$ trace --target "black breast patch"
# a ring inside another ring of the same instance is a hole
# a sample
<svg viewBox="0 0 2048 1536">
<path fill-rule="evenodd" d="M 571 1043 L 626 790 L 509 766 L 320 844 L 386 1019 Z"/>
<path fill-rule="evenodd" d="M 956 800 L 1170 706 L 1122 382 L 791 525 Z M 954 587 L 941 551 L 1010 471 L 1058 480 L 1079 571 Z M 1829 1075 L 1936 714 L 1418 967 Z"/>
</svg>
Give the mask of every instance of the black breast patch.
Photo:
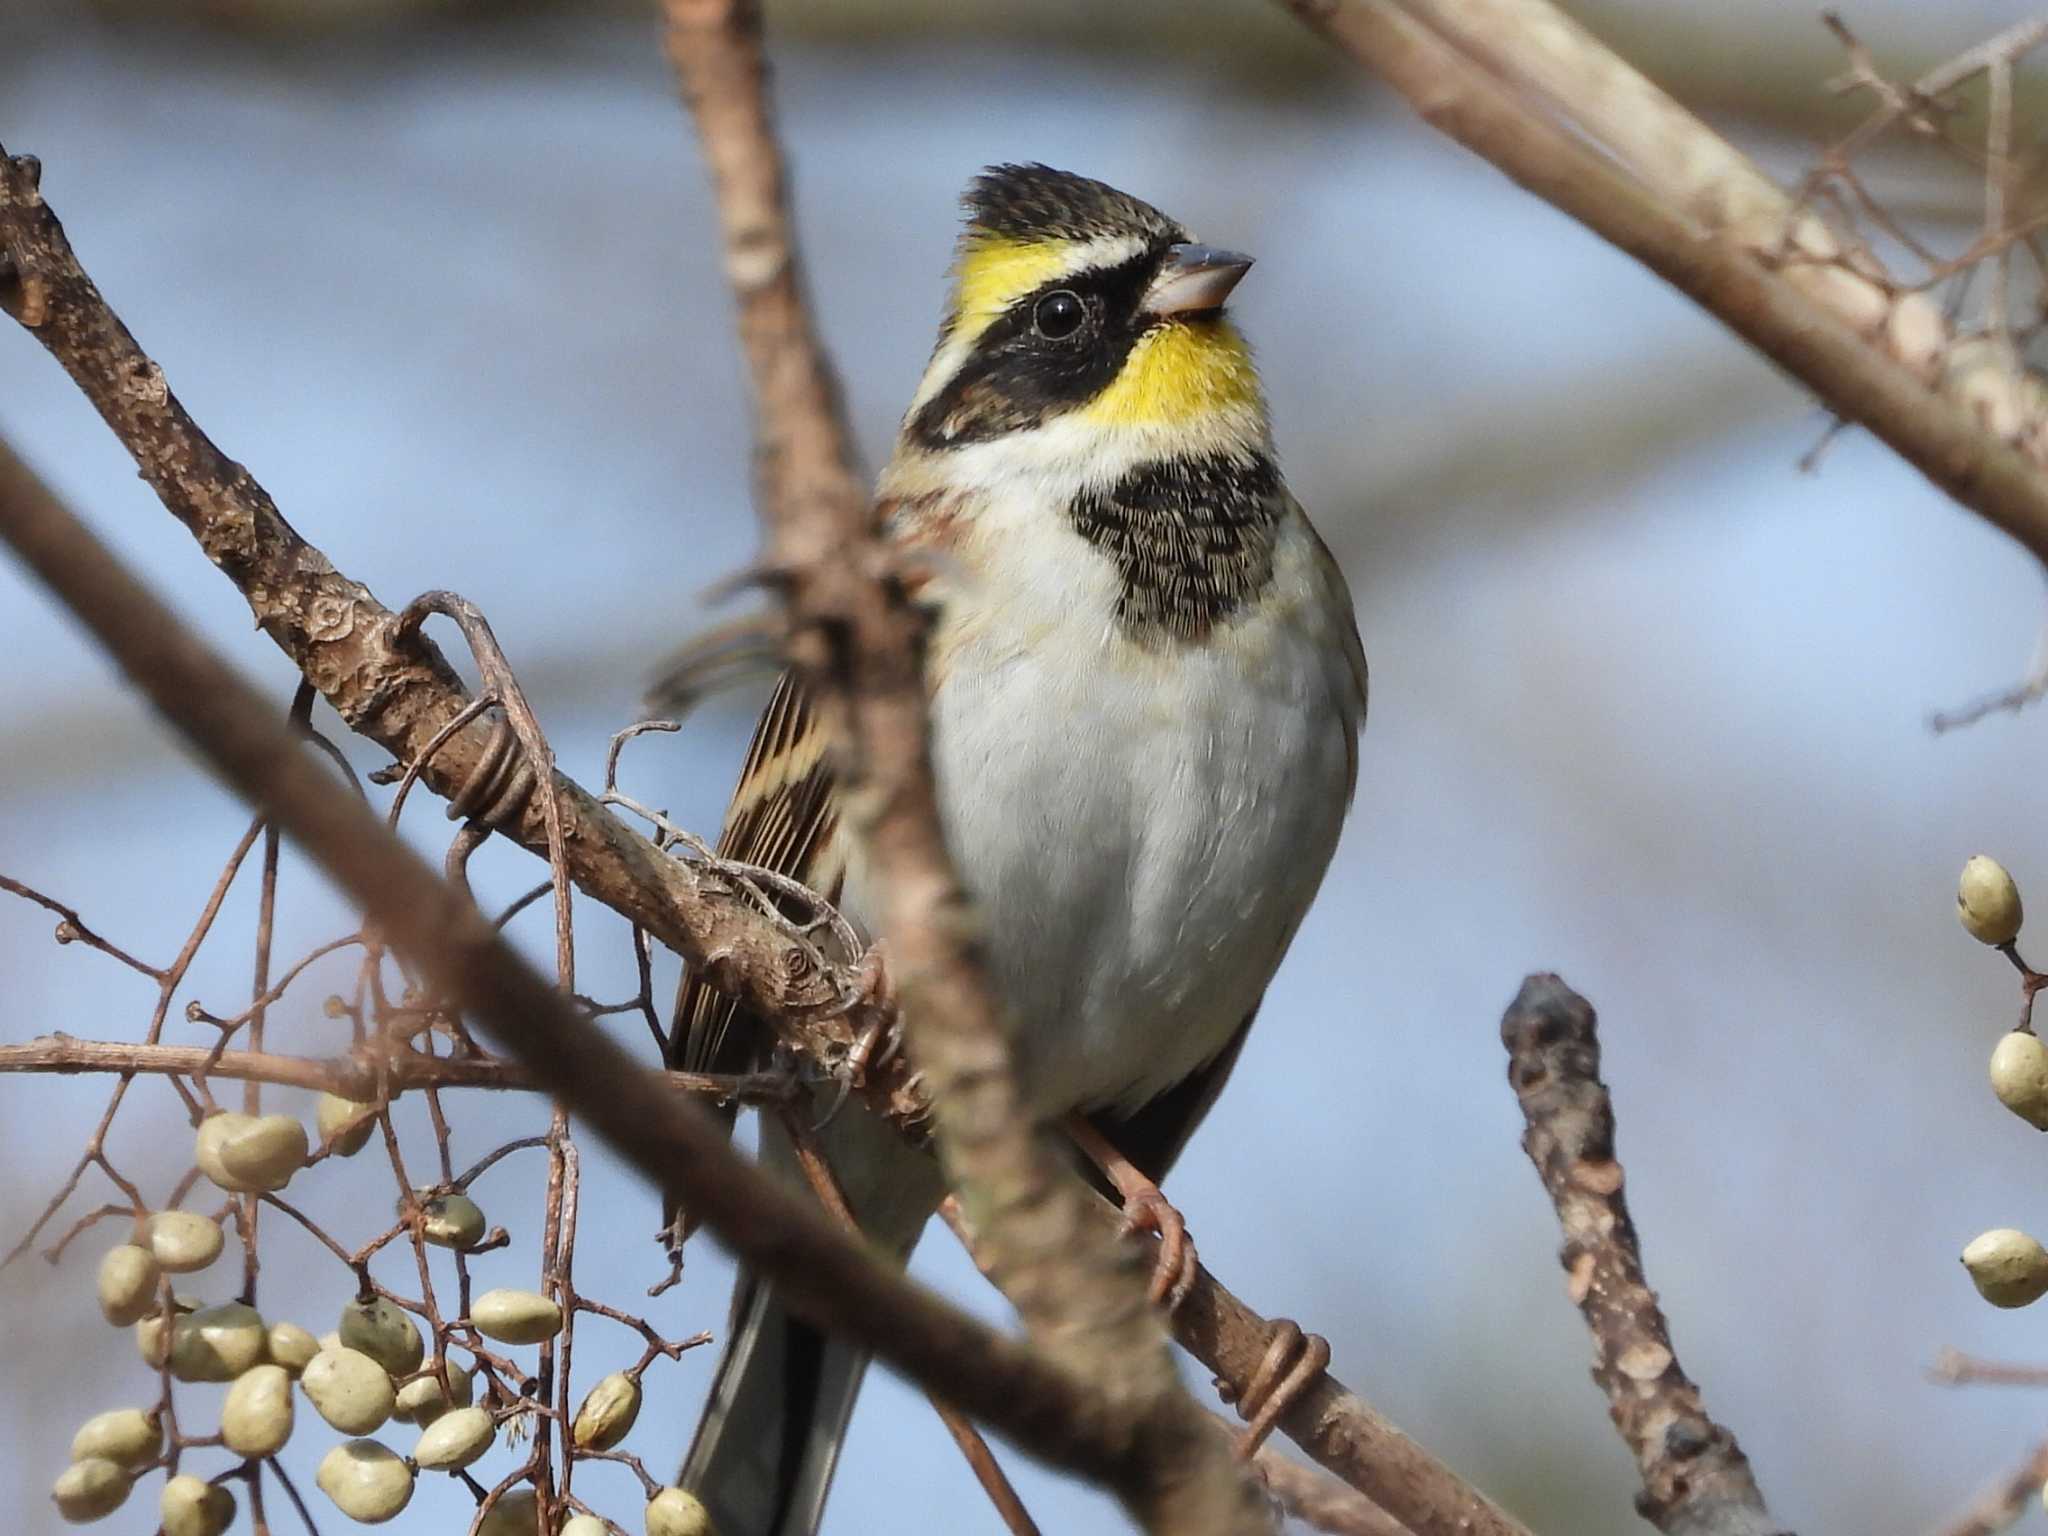
<svg viewBox="0 0 2048 1536">
<path fill-rule="evenodd" d="M 1255 598 L 1271 580 L 1274 542 L 1285 501 L 1278 470 L 1270 456 L 1213 455 L 1156 462 L 1130 472 L 1105 491 L 1084 492 L 1068 508 L 1076 531 L 1115 563 L 1123 584 L 1116 615 L 1128 633 L 1139 639 L 1199 640 Z"/>
</svg>

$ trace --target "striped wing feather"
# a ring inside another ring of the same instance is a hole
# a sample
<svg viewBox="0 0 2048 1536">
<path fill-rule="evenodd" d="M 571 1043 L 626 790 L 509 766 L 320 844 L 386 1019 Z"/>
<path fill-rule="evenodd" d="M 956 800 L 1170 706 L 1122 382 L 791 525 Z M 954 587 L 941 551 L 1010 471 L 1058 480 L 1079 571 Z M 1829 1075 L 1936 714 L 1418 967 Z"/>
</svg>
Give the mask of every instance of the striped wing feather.
<svg viewBox="0 0 2048 1536">
<path fill-rule="evenodd" d="M 838 808 L 824 732 L 800 684 L 790 672 L 783 672 L 759 721 L 716 848 L 719 856 L 769 869 L 800 881 L 836 903 L 845 870 L 837 839 Z M 681 1070 L 728 1073 L 747 1069 L 753 1062 L 762 1036 L 733 1000 L 715 991 L 693 971 L 686 972 L 678 997 L 672 1034 L 671 1064 Z"/>
</svg>

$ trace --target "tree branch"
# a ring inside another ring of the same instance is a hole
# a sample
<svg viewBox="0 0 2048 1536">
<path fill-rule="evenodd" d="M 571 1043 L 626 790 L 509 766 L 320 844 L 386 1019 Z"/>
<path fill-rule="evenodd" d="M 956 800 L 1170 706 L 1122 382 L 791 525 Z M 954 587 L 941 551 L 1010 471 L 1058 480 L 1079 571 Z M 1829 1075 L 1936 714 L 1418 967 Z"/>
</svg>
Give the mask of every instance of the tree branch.
<svg viewBox="0 0 2048 1536">
<path fill-rule="evenodd" d="M 1371 1500 L 1415 1536 L 1531 1536 L 1527 1529 L 1441 1463 L 1326 1370 L 1283 1414 L 1278 1426 L 1319 1464 Z M 1196 1283 L 1171 1320 L 1177 1341 L 1213 1374 L 1229 1398 L 1242 1400 L 1283 1326 L 1253 1310 L 1201 1267 Z M 1107 1228 L 1120 1218 L 1105 1200 L 1096 1200 L 1097 1214 Z"/>
<path fill-rule="evenodd" d="M 1260 1447 L 1254 1458 L 1268 1489 L 1292 1517 L 1332 1536 L 1413 1536 L 1408 1528 L 1361 1494 L 1326 1474 L 1294 1460 L 1269 1444 Z M 1217 1420 L 1229 1432 L 1227 1421 Z"/>
<path fill-rule="evenodd" d="M 1554 975 L 1529 976 L 1502 1019 L 1501 1034 L 1510 1056 L 1509 1077 L 1525 1116 L 1524 1146 L 1557 1210 L 1565 1238 L 1560 1253 L 1569 1293 L 1582 1312 L 1595 1345 L 1594 1379 L 1606 1395 L 1614 1424 L 1635 1457 L 1643 1486 L 1636 1503 L 1640 1513 L 1670 1536 L 1780 1536 L 1733 1434 L 1707 1416 L 1700 1392 L 1678 1363 L 1660 1307 L 1644 1276 L 1639 1246 L 1623 1192 L 1624 1173 L 1615 1155 L 1615 1122 L 1608 1091 L 1600 1079 L 1596 1017 L 1590 1005 Z"/>
<path fill-rule="evenodd" d="M 521 1064 L 492 1057 L 439 1057 L 409 1050 L 395 1050 L 380 1058 L 367 1051 L 352 1056 L 321 1059 L 250 1050 L 217 1052 L 205 1047 L 151 1045 L 81 1039 L 58 1033 L 15 1044 L 0 1044 L 0 1074 L 26 1073 L 206 1076 L 323 1091 L 365 1103 L 387 1090 L 393 1094 L 424 1088 L 480 1088 L 511 1091 L 546 1091 L 550 1086 Z M 795 1093 L 794 1079 L 770 1071 L 725 1077 L 670 1070 L 656 1075 L 674 1092 L 753 1103 L 786 1101 Z"/>
<path fill-rule="evenodd" d="M 1996 1536 L 2018 1522 L 2042 1491 L 2044 1483 L 2048 1483 L 2048 1442 L 2033 1449 L 2014 1470 L 1986 1489 L 1952 1521 L 1939 1528 L 1938 1536 Z"/>
<path fill-rule="evenodd" d="M 820 1325 L 853 1340 L 1048 1461 L 1098 1479 L 1111 1477 L 1121 1410 L 1033 1352 L 978 1323 L 848 1241 L 818 1209 L 733 1152 L 721 1127 L 600 1032 L 515 952 L 472 902 L 399 841 L 369 807 L 343 788 L 292 738 L 263 698 L 153 596 L 11 456 L 0 456 L 0 535 L 102 643 L 157 709 L 220 775 L 308 853 L 454 1006 L 474 1015 L 562 1101 L 649 1179 L 674 1182 L 740 1258 L 774 1280 L 793 1307 Z"/>
<path fill-rule="evenodd" d="M 805 299 L 755 0 L 668 0 L 668 48 L 712 175 L 757 418 L 760 510 L 768 528 L 771 568 L 792 619 L 789 652 L 836 731 L 841 788 L 881 881 L 891 969 L 902 996 L 908 1050 L 932 1091 L 939 1145 L 951 1182 L 981 1219 L 989 1272 L 1047 1353 L 1122 1408 L 1127 1422 L 1113 1446 L 1114 1489 L 1146 1529 L 1174 1533 L 1263 1531 L 1272 1524 L 1263 1500 L 1182 1386 L 1159 1319 L 1145 1301 L 1138 1253 L 1091 1223 L 1087 1195 L 1023 1100 L 998 1000 L 987 978 L 968 900 L 943 841 L 929 756 L 923 613 L 908 599 L 858 473 L 838 394 Z"/>
<path fill-rule="evenodd" d="M 32 329 L 85 390 L 171 510 L 220 560 L 274 640 L 358 729 L 408 765 L 472 702 L 434 648 L 290 528 L 260 486 L 201 433 L 82 270 L 37 187 L 38 166 L 0 153 L 0 306 Z M 830 1016 L 844 979 L 808 970 L 810 958 L 728 881 L 658 853 L 567 778 L 558 777 L 568 868 L 578 888 L 634 921 L 741 997 L 798 1052 L 822 1066 L 842 1060 L 859 1027 L 879 1018 Z M 1529 1536 L 1521 1527 L 1327 1375 L 1280 1424 L 1317 1461 L 1379 1501 L 1420 1536 Z M 1259 1370 L 1275 1328 L 1204 1272 L 1175 1320 L 1176 1336 L 1239 1395 Z M 427 759 L 420 781 L 444 796 L 459 795 L 492 748 L 491 731 L 481 722 L 457 731 Z M 869 1103 L 915 1135 L 923 1132 L 929 1106 L 899 1060 L 861 1091 Z M 0 442 L 0 518 L 23 499 L 48 504 L 48 494 Z M 531 796 L 507 834 L 544 855 L 547 840 L 541 813 Z M 140 399 L 130 398 L 129 379 L 149 381 Z"/>
<path fill-rule="evenodd" d="M 135 459 L 146 481 L 244 597 L 257 622 L 349 726 L 407 765 L 424 759 L 420 780 L 442 797 L 465 804 L 490 772 L 497 735 L 489 719 L 476 719 L 436 741 L 473 701 L 438 649 L 293 530 L 262 486 L 199 429 L 77 261 L 58 221 L 39 193 L 40 164 L 0 150 L 0 308 L 24 324 L 63 366 Z M 556 775 L 567 865 L 577 887 L 654 935 L 753 1010 L 843 1053 L 866 1020 L 835 1017 L 851 987 L 727 880 L 659 852 L 565 776 Z M 529 792 L 494 827 L 544 858 L 549 850 L 543 796 Z"/>
<path fill-rule="evenodd" d="M 1867 427 L 1948 494 L 2048 561 L 2048 427 L 2031 377 L 2024 388 L 1980 346 L 1959 346 L 1934 301 L 1891 282 L 1863 250 L 1852 251 L 1761 171 L 1545 0 L 1280 0 L 1289 11 L 1397 89 L 1427 121 L 1670 282 L 1811 390 L 1840 417 Z"/>
</svg>

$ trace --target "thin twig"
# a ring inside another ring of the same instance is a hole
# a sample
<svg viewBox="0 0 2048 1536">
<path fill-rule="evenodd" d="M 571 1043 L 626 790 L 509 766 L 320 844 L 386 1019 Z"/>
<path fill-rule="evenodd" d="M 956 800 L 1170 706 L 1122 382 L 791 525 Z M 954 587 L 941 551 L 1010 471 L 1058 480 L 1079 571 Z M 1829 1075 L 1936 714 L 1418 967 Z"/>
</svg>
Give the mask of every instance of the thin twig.
<svg viewBox="0 0 2048 1536">
<path fill-rule="evenodd" d="M 1324 1472 L 1302 1464 L 1268 1444 L 1260 1447 L 1253 1458 L 1266 1487 L 1291 1517 L 1332 1536 L 1414 1536 L 1410 1529 L 1362 1494 Z M 1218 1418 L 1217 1425 L 1234 1443 L 1237 1432 L 1227 1421 Z"/>
<path fill-rule="evenodd" d="M 1941 1385 L 1960 1386 L 1984 1384 L 2039 1388 L 2048 1385 L 2048 1367 L 2019 1365 L 1970 1356 L 1951 1348 L 1944 1348 L 1927 1372 L 1930 1380 Z"/>
<path fill-rule="evenodd" d="M 55 1033 L 22 1044 L 0 1045 L 0 1073 L 188 1075 L 207 1062 L 210 1075 L 232 1080 L 294 1086 L 367 1102 L 382 1084 L 395 1092 L 434 1087 L 537 1091 L 546 1086 L 528 1066 L 492 1057 L 436 1057 L 404 1049 L 383 1057 L 317 1058 L 234 1050 L 215 1056 L 210 1048 L 90 1041 Z M 788 1074 L 768 1071 L 727 1076 L 666 1071 L 658 1075 L 676 1092 L 748 1104 L 787 1103 L 799 1090 Z"/>
<path fill-rule="evenodd" d="M 351 728 L 387 749 L 399 765 L 415 762 L 472 700 L 441 652 L 299 536 L 260 485 L 200 430 L 84 271 L 40 189 L 40 165 L 0 150 L 0 267 L 13 275 L 0 289 L 0 309 L 23 323 L 63 366 L 134 458 L 153 490 L 242 594 L 259 624 Z M 557 776 L 563 852 L 578 887 L 650 932 L 746 1005 L 750 1013 L 844 1051 L 873 1020 L 840 1017 L 850 981 L 818 970 L 781 922 L 682 859 L 664 857 L 577 786 Z M 497 735 L 487 720 L 473 718 L 436 749 L 419 777 L 444 799 L 457 796 L 487 762 Z M 533 852 L 548 853 L 548 796 L 527 795 L 502 831 Z"/>
<path fill-rule="evenodd" d="M 774 1281 L 795 1310 L 870 1350 L 1048 1461 L 1101 1479 L 1123 1470 L 1113 1450 L 1124 1416 L 1072 1376 L 970 1318 L 855 1247 L 823 1215 L 737 1156 L 705 1113 L 664 1087 L 508 947 L 483 914 L 393 836 L 377 817 L 308 756 L 257 694 L 149 592 L 10 455 L 0 458 L 0 536 L 107 647 L 137 687 L 225 780 L 247 796 L 335 880 L 453 1004 L 468 1009 L 633 1165 L 656 1182 L 675 1185 L 743 1260 Z"/>
<path fill-rule="evenodd" d="M 1987 1488 L 1952 1520 L 1938 1527 L 1937 1536 L 1995 1536 L 2018 1522 L 2041 1495 L 2044 1483 L 2048 1483 L 2048 1441 L 2038 1446 L 2011 1472 Z"/>
<path fill-rule="evenodd" d="M 0 152 L 0 262 L 12 275 L 0 306 L 32 330 L 79 384 L 163 500 L 252 604 L 264 628 L 353 729 L 386 747 L 400 764 L 413 762 L 470 699 L 443 659 L 425 640 L 397 644 L 394 614 L 291 529 L 262 488 L 199 430 L 84 272 L 39 191 L 39 166 Z M 841 1016 L 848 979 L 809 972 L 786 930 L 739 891 L 653 849 L 573 789 L 565 796 L 569 864 L 580 889 L 627 916 L 776 1028 L 793 1050 L 823 1067 L 842 1059 L 863 1028 L 886 1018 Z M 1518 1526 L 1363 1403 L 1328 1379 L 1282 1426 L 1321 1462 L 1383 1501 L 1423 1535 L 1527 1536 Z M 1175 1324 L 1181 1338 L 1218 1374 L 1249 1383 L 1266 1349 L 1272 1326 L 1205 1276 Z M 901 1054 L 860 1090 L 867 1103 L 916 1135 L 927 1122 L 927 1104 Z M 425 781 L 444 797 L 458 790 L 489 748 L 491 732 L 474 722 L 436 755 Z M 0 443 L 0 508 L 54 506 L 47 492 Z M 361 967 L 353 1014 L 359 1028 L 367 996 L 379 986 L 375 953 Z M 513 834 L 529 849 L 546 846 L 544 829 L 534 814 Z M 88 1155 L 50 1205 L 54 1214 L 93 1161 Z M 347 792 L 360 798 L 361 786 L 347 774 Z M 313 738 L 331 761 L 333 744 Z"/>
<path fill-rule="evenodd" d="M 967 1462 L 1011 1536 L 1039 1536 L 1039 1529 L 973 1422 L 933 1394 L 927 1399 Z M 858 1234 L 860 1227 L 840 1184 L 803 1117 L 804 1112 L 785 1110 L 781 1118 L 808 1184 L 826 1210 L 848 1231 Z"/>
</svg>

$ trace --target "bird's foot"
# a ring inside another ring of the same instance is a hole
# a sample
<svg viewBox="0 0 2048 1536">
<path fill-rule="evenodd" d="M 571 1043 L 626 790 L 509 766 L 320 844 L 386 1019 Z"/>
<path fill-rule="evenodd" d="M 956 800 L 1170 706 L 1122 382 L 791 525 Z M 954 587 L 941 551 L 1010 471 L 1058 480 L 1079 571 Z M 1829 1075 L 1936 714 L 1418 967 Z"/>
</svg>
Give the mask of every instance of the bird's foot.
<svg viewBox="0 0 2048 1536">
<path fill-rule="evenodd" d="M 1124 1213 L 1122 1232 L 1126 1237 L 1149 1233 L 1158 1235 L 1160 1245 L 1148 1287 L 1148 1299 L 1155 1305 L 1164 1305 L 1169 1314 L 1178 1309 L 1192 1290 L 1200 1270 L 1197 1249 L 1187 1229 L 1185 1220 L 1154 1182 L 1146 1179 L 1143 1187 L 1132 1190 L 1122 1190 Z"/>
<path fill-rule="evenodd" d="M 896 1055 L 902 1044 L 902 1023 L 883 942 L 877 941 L 864 951 L 855 970 L 843 1013 L 856 1020 L 865 1020 L 843 1057 L 829 1070 L 834 1089 L 829 1102 L 810 1130 L 820 1132 L 835 1118 L 855 1090 L 865 1086 L 871 1073 L 881 1070 Z"/>
<path fill-rule="evenodd" d="M 1121 1153 L 1090 1120 L 1079 1114 L 1069 1117 L 1068 1130 L 1076 1145 L 1100 1170 L 1118 1192 L 1123 1208 L 1123 1234 L 1129 1236 L 1148 1233 L 1158 1236 L 1159 1248 L 1147 1294 L 1154 1305 L 1164 1305 L 1169 1313 L 1177 1309 L 1192 1290 L 1199 1273 L 1199 1258 L 1184 1218 L 1166 1198 L 1156 1182 Z"/>
<path fill-rule="evenodd" d="M 853 979 L 853 999 L 847 1011 L 855 1017 L 869 1019 L 849 1050 L 844 1065 L 849 1083 L 857 1088 L 865 1083 L 869 1073 L 882 1069 L 895 1055 L 902 1044 L 902 1022 L 895 989 L 889 972 L 885 942 L 877 940 L 862 954 Z"/>
<path fill-rule="evenodd" d="M 1332 1356 L 1328 1341 L 1320 1335 L 1303 1332 L 1291 1319 L 1275 1319 L 1265 1354 L 1241 1396 L 1220 1380 L 1216 1386 L 1227 1402 L 1234 1399 L 1240 1415 L 1248 1425 L 1237 1441 L 1234 1452 L 1240 1460 L 1250 1460 L 1289 1409 L 1321 1378 Z"/>
</svg>

